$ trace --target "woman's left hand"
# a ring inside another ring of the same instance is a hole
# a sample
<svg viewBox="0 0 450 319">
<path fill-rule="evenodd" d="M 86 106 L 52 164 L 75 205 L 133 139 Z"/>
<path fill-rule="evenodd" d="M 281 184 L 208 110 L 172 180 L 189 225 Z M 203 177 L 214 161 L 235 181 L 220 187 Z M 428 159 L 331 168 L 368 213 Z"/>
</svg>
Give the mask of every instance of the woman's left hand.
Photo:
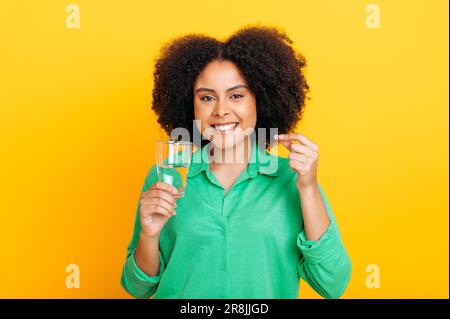
<svg viewBox="0 0 450 319">
<path fill-rule="evenodd" d="M 275 139 L 286 147 L 290 151 L 289 156 L 289 165 L 297 174 L 297 188 L 299 189 L 317 186 L 317 178 L 318 156 L 319 146 L 302 134 L 296 133 L 292 133 L 290 134 L 285 134 L 275 135 Z M 300 142 L 295 144 L 294 141 Z"/>
</svg>

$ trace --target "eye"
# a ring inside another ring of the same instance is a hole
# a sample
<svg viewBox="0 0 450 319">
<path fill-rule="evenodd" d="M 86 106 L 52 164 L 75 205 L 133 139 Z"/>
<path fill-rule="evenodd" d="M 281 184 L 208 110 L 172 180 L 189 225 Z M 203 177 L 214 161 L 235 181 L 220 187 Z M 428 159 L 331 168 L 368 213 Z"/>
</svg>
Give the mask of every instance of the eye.
<svg viewBox="0 0 450 319">
<path fill-rule="evenodd" d="M 201 97 L 200 100 L 204 101 L 208 101 L 206 102 L 211 101 L 214 99 L 212 96 L 211 96 L 203 96 L 205 97 Z"/>
<path fill-rule="evenodd" d="M 236 99 L 244 97 L 243 96 L 243 95 L 236 93 L 237 94 L 233 94 L 231 97 L 232 99 Z"/>
</svg>

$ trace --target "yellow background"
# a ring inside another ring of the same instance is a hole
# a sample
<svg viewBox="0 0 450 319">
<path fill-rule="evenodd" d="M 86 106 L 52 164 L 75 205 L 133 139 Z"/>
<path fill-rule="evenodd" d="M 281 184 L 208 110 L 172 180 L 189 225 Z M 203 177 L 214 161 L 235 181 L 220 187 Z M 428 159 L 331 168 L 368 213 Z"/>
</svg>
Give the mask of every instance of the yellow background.
<svg viewBox="0 0 450 319">
<path fill-rule="evenodd" d="M 410 1 L 260 1 L 115 1 L 85 0 L 74 1 L 80 8 L 80 29 L 68 29 L 65 24 L 67 1 L 50 1 L 4 1 L 0 11 L 0 151 L 0 249 L 0 298 L 129 298 L 119 283 L 127 245 L 131 238 L 139 192 L 148 169 L 153 164 L 155 139 L 163 136 L 150 109 L 153 63 L 161 45 L 172 37 L 191 32 L 202 32 L 222 38 L 248 23 L 270 24 L 285 30 L 308 60 L 307 75 L 311 92 L 304 119 L 296 128 L 320 145 L 319 179 L 335 213 L 344 241 L 353 263 L 352 277 L 343 298 L 449 298 L 448 184 L 448 0 Z M 371 2 L 379 5 L 381 28 L 366 28 L 366 5 Z M 67 289 L 65 266 L 76 263 L 80 268 L 80 289 Z M 369 263 L 380 266 L 380 289 L 368 289 L 365 283 Z M 302 281 L 300 298 L 321 297 Z"/>
</svg>

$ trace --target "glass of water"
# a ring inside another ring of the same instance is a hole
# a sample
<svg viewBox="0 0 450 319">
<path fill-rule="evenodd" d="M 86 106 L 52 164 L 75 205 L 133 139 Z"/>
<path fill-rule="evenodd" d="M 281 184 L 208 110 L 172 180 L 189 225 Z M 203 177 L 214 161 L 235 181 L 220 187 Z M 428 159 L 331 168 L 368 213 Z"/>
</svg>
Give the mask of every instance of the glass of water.
<svg viewBox="0 0 450 319">
<path fill-rule="evenodd" d="M 193 146 L 191 142 L 184 141 L 162 140 L 156 140 L 156 165 L 158 180 L 171 185 L 178 189 L 178 193 L 174 197 L 183 197 L 186 185 L 186 180 L 187 174 L 191 161 L 191 157 L 193 149 Z"/>
</svg>

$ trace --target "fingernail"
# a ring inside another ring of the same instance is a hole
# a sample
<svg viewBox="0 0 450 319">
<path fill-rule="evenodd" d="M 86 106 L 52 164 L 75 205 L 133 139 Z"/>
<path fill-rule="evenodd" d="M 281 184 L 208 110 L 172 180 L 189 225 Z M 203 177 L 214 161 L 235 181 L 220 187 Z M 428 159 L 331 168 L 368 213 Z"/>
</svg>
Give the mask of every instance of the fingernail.
<svg viewBox="0 0 450 319">
<path fill-rule="evenodd" d="M 275 136 L 274 134 L 274 139 L 276 139 L 276 141 L 279 137 L 279 135 L 277 133 Z"/>
<path fill-rule="evenodd" d="M 176 193 L 179 191 L 175 188 L 172 188 L 172 193 Z"/>
</svg>

